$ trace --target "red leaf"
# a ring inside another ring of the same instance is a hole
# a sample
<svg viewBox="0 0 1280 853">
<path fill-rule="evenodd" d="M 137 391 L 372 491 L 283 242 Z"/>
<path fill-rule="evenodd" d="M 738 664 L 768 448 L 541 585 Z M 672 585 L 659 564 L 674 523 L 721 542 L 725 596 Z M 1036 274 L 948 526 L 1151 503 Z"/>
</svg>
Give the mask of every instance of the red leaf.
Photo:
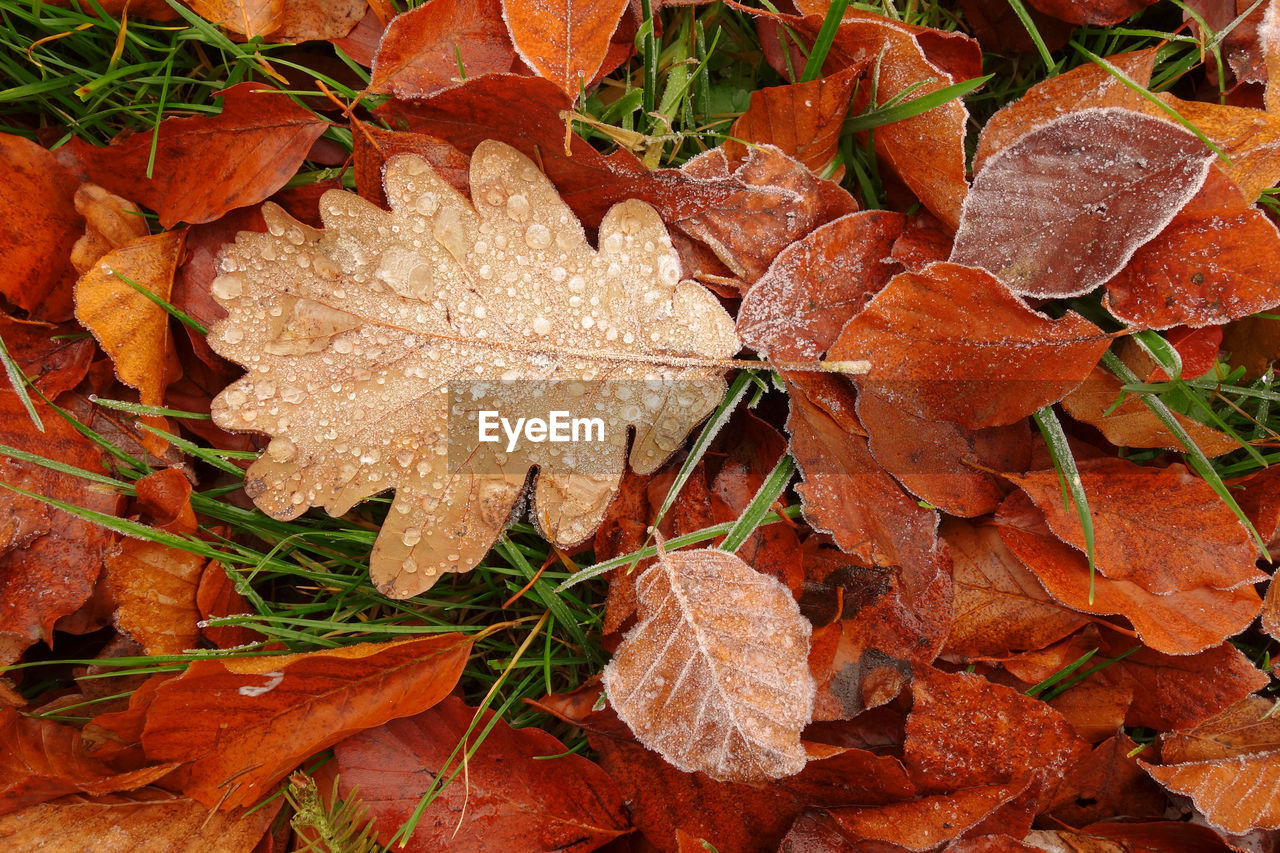
<svg viewBox="0 0 1280 853">
<path fill-rule="evenodd" d="M 1118 23 L 1141 11 L 1156 0 L 1029 0 L 1030 4 L 1041 12 L 1074 24 L 1084 24 L 1104 26 Z"/>
<path fill-rule="evenodd" d="M 1110 341 L 1097 327 L 1071 311 L 1056 321 L 1030 309 L 985 271 L 950 263 L 937 263 L 919 272 L 896 275 L 845 328 L 827 356 L 839 361 L 871 360 L 871 371 L 859 385 L 924 419 L 955 421 L 968 428 L 1011 425 L 1061 397 L 1086 378 Z"/>
<path fill-rule="evenodd" d="M 147 712 L 142 744 L 149 758 L 187 762 L 190 776 L 183 791 L 210 808 L 228 808 L 255 803 L 271 785 L 289 773 L 302 759 L 342 740 L 347 734 L 428 709 L 450 692 L 458 680 L 472 641 L 457 633 L 379 644 L 360 644 L 335 650 L 291 655 L 195 661 L 182 675 L 160 686 Z"/>
<path fill-rule="evenodd" d="M 987 161 L 977 175 L 965 205 L 951 261 L 991 270 L 1015 293 L 1045 297 L 1063 297 L 1087 293 L 1119 271 L 1139 247 L 1157 235 L 1204 183 L 1213 155 L 1194 134 L 1171 122 L 1123 108 L 1094 108 L 1068 114 L 1022 136 Z"/>
<path fill-rule="evenodd" d="M 425 98 L 435 92 L 459 84 L 463 70 L 467 78 L 510 71 L 515 57 L 503 18 L 500 0 L 465 2 L 458 0 L 434 0 L 395 18 L 389 25 L 374 58 L 369 91 L 390 94 L 402 99 Z"/>
<path fill-rule="evenodd" d="M 95 182 L 158 212 L 165 229 L 182 220 L 192 224 L 212 221 L 230 210 L 260 202 L 279 189 L 295 174 L 313 143 L 326 129 L 327 123 L 275 91 L 254 83 L 243 83 L 222 92 L 223 110 L 218 116 L 167 119 L 160 124 L 152 179 L 145 176 L 152 143 L 152 134 L 139 134 L 115 140 L 105 148 L 96 148 L 74 141 L 66 147 L 68 161 Z"/>
<path fill-rule="evenodd" d="M 379 841 L 384 845 L 417 808 L 420 799 L 437 777 L 460 773 L 426 809 L 406 849 L 411 851 L 503 849 L 537 851 L 589 851 L 631 830 L 622 799 L 609 776 L 593 763 L 577 755 L 565 755 L 565 745 L 539 728 L 512 729 L 500 718 L 462 771 L 459 754 L 449 761 L 451 750 L 465 738 L 476 710 L 449 696 L 432 709 L 412 717 L 395 720 L 346 739 L 334 747 L 343 797 L 356 788 L 361 802 L 368 803 Z M 487 710 L 476 725 L 480 732 L 494 715 Z"/>
</svg>

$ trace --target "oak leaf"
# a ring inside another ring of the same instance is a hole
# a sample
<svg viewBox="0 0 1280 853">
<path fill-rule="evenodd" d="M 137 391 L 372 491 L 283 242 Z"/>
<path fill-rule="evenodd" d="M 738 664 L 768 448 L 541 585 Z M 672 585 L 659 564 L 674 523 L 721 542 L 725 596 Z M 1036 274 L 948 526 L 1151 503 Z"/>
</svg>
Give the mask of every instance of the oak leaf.
<svg viewBox="0 0 1280 853">
<path fill-rule="evenodd" d="M 659 553 L 658 561 L 637 581 L 638 623 L 626 636 L 602 676 L 611 705 L 640 741 L 686 772 L 699 771 L 719 781 L 753 782 L 793 775 L 803 768 L 807 759 L 799 734 L 813 715 L 814 684 L 806 661 L 811 627 L 784 586 L 773 578 L 756 572 L 731 553 L 712 549 Z"/>
<path fill-rule="evenodd" d="M 149 759 L 187 762 L 183 792 L 212 809 L 251 805 L 306 757 L 342 740 L 349 733 L 421 712 L 447 696 L 459 678 L 471 646 L 471 638 L 458 634 L 442 634 L 390 643 L 364 643 L 333 650 L 297 654 L 196 661 L 179 676 L 158 686 L 146 710 L 141 742 Z"/>
<path fill-rule="evenodd" d="M 410 842 L 409 850 L 470 850 L 587 851 L 631 830 L 622 799 L 609 776 L 589 759 L 566 753 L 564 745 L 550 734 L 535 727 L 513 729 L 502 719 L 494 721 L 478 751 L 463 763 L 462 756 L 450 757 L 455 745 L 466 738 L 477 711 L 451 695 L 426 712 L 363 731 L 334 746 L 342 796 L 349 796 L 355 788 L 361 801 L 368 804 L 379 841 L 389 844 L 391 836 L 416 811 L 420 799 L 440 776 L 448 777 L 458 770 L 465 775 L 439 793 L 423 813 Z M 487 710 L 475 725 L 484 730 L 495 715 Z"/>
<path fill-rule="evenodd" d="M 265 512 L 286 520 L 315 505 L 339 515 L 364 498 L 393 487 L 397 496 L 372 554 L 371 575 L 380 589 L 398 598 L 418 594 L 448 572 L 470 571 L 504 527 L 533 465 L 541 470 L 534 487 L 535 518 L 549 539 L 566 546 L 581 542 L 596 529 L 624 471 L 628 427 L 636 428 L 630 463 L 640 474 L 654 470 L 723 396 L 722 362 L 739 348 L 730 318 L 710 294 L 693 282 L 683 281 L 669 237 L 653 209 L 635 200 L 614 206 L 601 223 L 598 252 L 588 245 L 581 227 L 533 162 L 501 143 L 487 143 L 473 154 L 470 179 L 474 207 L 416 157 L 394 158 L 386 168 L 389 213 L 349 193 L 329 192 L 321 203 L 327 230 L 310 229 L 268 206 L 269 234 L 241 234 L 224 256 L 225 272 L 211 287 L 230 315 L 209 337 L 218 352 L 253 369 L 250 376 L 229 387 L 213 403 L 213 418 L 223 428 L 269 432 L 274 440 L 246 475 L 246 489 Z M 547 442 L 480 442 L 480 409 L 522 416 L 559 410 L 572 418 L 600 416 L 604 435 L 572 444 L 572 453 Z"/>
<path fill-rule="evenodd" d="M 1203 185 L 1214 155 L 1194 134 L 1173 123 L 1125 108 L 1091 108 L 1065 115 L 1026 134 L 986 161 L 966 198 L 951 261 L 990 270 L 1016 294 L 1046 297 L 1074 296 L 1088 292 L 1120 270 L 1138 248 L 1159 233 Z"/>
</svg>

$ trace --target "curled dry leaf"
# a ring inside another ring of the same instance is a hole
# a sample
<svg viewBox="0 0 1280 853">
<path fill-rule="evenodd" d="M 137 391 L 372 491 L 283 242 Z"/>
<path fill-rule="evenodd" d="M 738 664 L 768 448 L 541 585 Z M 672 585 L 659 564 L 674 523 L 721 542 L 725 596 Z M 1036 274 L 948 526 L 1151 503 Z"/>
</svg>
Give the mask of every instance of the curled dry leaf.
<svg viewBox="0 0 1280 853">
<path fill-rule="evenodd" d="M 214 420 L 225 429 L 267 432 L 275 438 L 246 475 L 246 489 L 265 512 L 286 520 L 315 505 L 340 515 L 362 499 L 394 487 L 396 498 L 373 551 L 370 574 L 381 590 L 400 598 L 420 593 L 448 572 L 468 571 L 478 563 L 505 525 L 534 465 L 540 468 L 534 489 L 535 518 L 549 539 L 566 546 L 581 542 L 597 528 L 624 468 L 629 426 L 637 430 L 629 461 L 640 474 L 654 470 L 723 396 L 723 360 L 739 349 L 730 318 L 711 295 L 693 282 L 683 281 L 669 237 L 652 207 L 625 201 L 606 214 L 599 231 L 599 252 L 588 245 L 580 225 L 533 162 L 502 143 L 484 143 L 472 157 L 470 181 L 475 207 L 414 155 L 392 159 L 384 172 L 390 213 L 342 191 L 325 194 L 321 204 L 326 230 L 311 229 L 268 206 L 269 234 L 241 234 L 224 255 L 225 273 L 211 285 L 214 295 L 230 314 L 209 337 L 218 352 L 253 370 L 214 400 Z M 598 438 L 569 445 L 494 437 L 480 441 L 481 409 L 509 419 L 564 413 L 571 419 L 599 418 Z"/>
<path fill-rule="evenodd" d="M 515 48 L 522 59 L 541 76 L 551 81 L 572 98 L 576 98 L 581 88 L 589 84 L 605 59 L 611 40 L 629 0 L 504 0 L 501 7 Z"/>
<path fill-rule="evenodd" d="M 1204 586 L 1227 590 L 1269 579 L 1255 567 L 1257 550 L 1248 531 L 1210 485 L 1177 462 L 1164 469 L 1141 466 L 1124 459 L 1102 458 L 1079 461 L 1077 465 L 1093 519 L 1097 571 L 1114 580 L 1129 580 L 1151 593 L 1162 594 Z M 1056 470 L 1051 468 L 1007 477 L 1024 490 L 1045 516 L 1054 533 L 1083 553 L 1086 544 L 1075 505 L 1065 506 Z M 1148 510 L 1151 506 L 1160 507 L 1156 514 Z"/>
<path fill-rule="evenodd" d="M 797 774 L 808 760 L 799 735 L 812 716 L 815 687 L 806 661 L 811 627 L 784 586 L 773 578 L 756 572 L 731 553 L 710 549 L 662 553 L 636 584 L 638 623 L 626 636 L 602 675 L 611 706 L 644 744 L 685 772 L 699 771 L 719 781 L 755 782 Z"/>
<path fill-rule="evenodd" d="M 183 791 L 210 809 L 249 805 L 308 756 L 339 742 L 349 732 L 380 725 L 391 719 L 419 713 L 447 696 L 456 684 L 470 651 L 471 639 L 459 634 L 444 634 L 389 643 L 364 643 L 329 651 L 218 660 L 197 660 L 181 675 L 157 686 L 146 710 L 141 742 L 149 759 L 188 762 Z"/>
<path fill-rule="evenodd" d="M 587 851 L 631 830 L 621 795 L 608 775 L 588 759 L 567 753 L 563 743 L 539 728 L 512 729 L 503 719 L 497 719 L 476 754 L 467 759 L 465 769 L 460 768 L 461 756 L 450 756 L 456 744 L 465 740 L 478 710 L 451 696 L 423 713 L 360 732 L 334 746 L 342 797 L 355 795 L 369 807 L 379 842 L 389 844 L 397 829 L 416 812 L 420 800 L 439 776 L 450 777 L 456 770 L 466 775 L 444 788 L 423 813 L 410 842 L 410 851 L 457 850 Z M 495 715 L 486 710 L 475 724 L 482 731 Z"/>
<path fill-rule="evenodd" d="M 1096 615 L 1118 614 L 1128 619 L 1143 642 L 1152 649 L 1175 655 L 1193 654 L 1214 647 L 1248 627 L 1262 606 L 1257 592 L 1248 584 L 1231 589 L 1219 589 L 1183 581 L 1188 586 L 1157 595 L 1132 580 L 1115 580 L 1099 572 L 1090 577 L 1087 559 L 1081 551 L 1059 540 L 1045 523 L 1044 516 L 1024 492 L 1009 494 L 996 516 L 1000 538 L 1011 553 L 1032 571 L 1052 597 L 1073 610 Z M 1180 565 L 1168 564 L 1170 580 L 1178 580 Z"/>
<path fill-rule="evenodd" d="M 85 233 L 74 245 L 71 255 L 71 263 L 80 274 L 84 274 L 95 265 L 98 260 L 111 251 L 148 235 L 147 222 L 137 205 L 94 184 L 86 183 L 77 188 L 74 198 L 75 209 L 86 219 Z"/>
<path fill-rule="evenodd" d="M 1160 232 L 1203 185 L 1214 155 L 1194 134 L 1171 122 L 1123 108 L 1091 108 L 1063 116 L 1021 137 L 986 162 L 967 197 L 951 261 L 990 270 L 1017 294 L 1060 298 L 1087 293 L 1119 271 L 1140 246 Z"/>
<path fill-rule="evenodd" d="M 903 273 L 894 277 L 844 328 L 828 356 L 837 361 L 868 359 L 871 371 L 858 381 L 863 390 L 875 393 L 924 419 L 954 421 L 969 429 L 1012 424 L 1065 395 L 1088 375 L 1110 342 L 1098 327 L 1071 311 L 1056 321 L 1031 309 L 1010 293 L 986 270 L 949 263 L 935 263 L 916 273 Z"/>
</svg>

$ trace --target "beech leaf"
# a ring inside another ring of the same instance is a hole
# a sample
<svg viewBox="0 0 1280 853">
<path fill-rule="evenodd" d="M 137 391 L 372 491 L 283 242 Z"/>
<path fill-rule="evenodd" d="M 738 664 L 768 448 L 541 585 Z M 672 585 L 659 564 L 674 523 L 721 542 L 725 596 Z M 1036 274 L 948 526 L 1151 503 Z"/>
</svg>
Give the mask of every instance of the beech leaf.
<svg viewBox="0 0 1280 853">
<path fill-rule="evenodd" d="M 271 516 L 289 520 L 314 505 L 340 515 L 362 499 L 392 488 L 397 495 L 371 556 L 371 578 L 387 595 L 404 598 L 428 589 L 445 573 L 471 570 L 504 528 L 533 465 L 540 469 L 534 489 L 535 519 L 548 538 L 566 547 L 584 541 L 597 528 L 624 470 L 629 426 L 637 430 L 629 461 L 638 474 L 655 470 L 723 396 L 723 361 L 739 348 L 730 317 L 713 297 L 694 282 L 680 280 L 680 266 L 664 226 L 651 206 L 634 200 L 615 205 L 600 224 L 599 252 L 588 246 L 581 226 L 534 163 L 503 143 L 478 145 L 470 165 L 473 206 L 415 155 L 391 158 L 384 173 L 390 213 L 346 192 L 328 192 L 320 200 L 326 230 L 311 229 L 267 205 L 268 234 L 243 233 L 224 251 L 224 274 L 212 283 L 213 294 L 230 314 L 209 336 L 217 352 L 252 369 L 250 376 L 225 389 L 213 403 L 213 418 L 224 429 L 267 432 L 275 437 L 246 475 L 246 491 Z M 529 440 L 480 442 L 479 411 L 488 409 L 514 418 L 558 411 L 602 421 L 594 440 L 565 445 Z"/>
<path fill-rule="evenodd" d="M 589 84 L 604 61 L 612 36 L 627 5 L 627 0 L 503 0 L 502 10 L 517 53 L 541 76 L 551 81 L 572 98 L 577 97 L 581 87 Z"/>
<path fill-rule="evenodd" d="M 753 782 L 793 775 L 803 769 L 807 759 L 799 734 L 812 716 L 815 686 L 806 661 L 811 627 L 785 587 L 775 579 L 756 572 L 733 554 L 713 549 L 660 553 L 657 562 L 636 582 L 638 623 L 626 636 L 602 674 L 609 702 L 642 743 L 685 772 L 699 771 L 719 781 Z"/>
<path fill-rule="evenodd" d="M 1015 293 L 1043 297 L 1061 297 L 1085 294 L 1114 275 L 1140 247 L 1163 229 L 1203 184 L 1214 155 L 1194 134 L 1169 121 L 1122 108 L 1091 108 L 1068 114 L 1024 135 L 984 163 L 966 199 L 951 261 L 990 270 Z"/>
</svg>

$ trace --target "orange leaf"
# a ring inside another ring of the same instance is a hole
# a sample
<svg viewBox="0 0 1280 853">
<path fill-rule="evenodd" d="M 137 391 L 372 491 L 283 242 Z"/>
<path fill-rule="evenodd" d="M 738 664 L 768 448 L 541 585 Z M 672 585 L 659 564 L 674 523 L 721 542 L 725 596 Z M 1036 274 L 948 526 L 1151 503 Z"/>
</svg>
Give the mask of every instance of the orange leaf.
<svg viewBox="0 0 1280 853">
<path fill-rule="evenodd" d="M 0 814 L 11 812 L 70 793 L 102 794 L 135 789 L 149 784 L 173 770 L 176 764 L 165 764 L 122 772 L 85 754 L 78 729 L 53 721 L 26 717 L 9 708 L 0 708 Z"/>
<path fill-rule="evenodd" d="M 407 848 L 411 851 L 502 849 L 536 851 L 587 851 L 632 830 L 621 797 L 610 777 L 587 758 L 565 753 L 565 745 L 539 728 L 513 729 L 499 718 L 454 784 L 448 785 L 423 813 Z M 347 738 L 334 746 L 342 797 L 348 797 L 356 788 L 359 799 L 368 804 L 379 842 L 389 845 L 391 836 L 416 811 L 421 797 L 439 776 L 447 777 L 459 769 L 460 755 L 449 762 L 451 750 L 465 738 L 476 711 L 451 695 L 429 710 L 410 718 L 398 719 Z M 479 732 L 493 719 L 493 711 L 485 711 L 476 726 Z"/>
<path fill-rule="evenodd" d="M 299 42 L 317 40 L 335 41 L 348 35 L 362 19 L 368 7 L 368 0 L 286 0 L 279 26 L 272 31 L 270 41 L 277 42 Z"/>
<path fill-rule="evenodd" d="M 999 533 L 991 527 L 975 527 L 961 521 L 949 519 L 942 523 L 941 534 L 948 546 L 953 562 L 954 591 L 952 628 L 946 644 L 946 652 L 972 657 L 1000 657 L 1012 650 L 1041 648 L 1070 634 L 1088 620 L 1050 597 L 1032 573 L 1001 543 Z"/>
<path fill-rule="evenodd" d="M 1145 644 L 1154 649 L 1172 654 L 1193 654 L 1217 645 L 1246 628 L 1257 615 L 1261 602 L 1252 586 L 1245 585 L 1229 590 L 1187 583 L 1187 587 L 1157 595 L 1131 580 L 1115 580 L 1099 573 L 1093 577 L 1093 601 L 1089 599 L 1090 580 L 1087 558 L 1079 551 L 1055 537 L 1044 522 L 1043 515 L 1024 493 L 1011 493 L 996 516 L 1002 541 L 1035 575 L 1054 598 L 1074 610 L 1097 615 L 1120 614 L 1129 620 Z"/>
<path fill-rule="evenodd" d="M 1068 773 L 1057 800 L 1053 803 L 1051 813 L 1054 819 L 1071 826 L 1082 826 L 1098 821 L 1116 817 L 1139 818 L 1159 818 L 1165 813 L 1166 799 L 1158 786 L 1153 783 L 1129 754 L 1136 746 L 1124 733 L 1110 737 L 1095 747 L 1091 753 L 1082 757 Z M 1071 696 L 1075 689 L 1062 695 Z"/>
<path fill-rule="evenodd" d="M 169 301 L 175 269 L 182 250 L 184 234 L 180 232 L 166 232 L 137 240 L 102 257 L 95 267 L 83 275 L 76 286 L 76 317 L 98 340 L 104 351 L 111 357 L 120 380 L 139 390 L 141 403 L 150 406 L 162 406 L 164 389 L 175 376 L 177 369 L 167 312 L 124 280 L 129 280 L 163 300 Z"/>
<path fill-rule="evenodd" d="M 1123 459 L 1103 458 L 1078 461 L 1077 466 L 1093 520 L 1097 570 L 1112 580 L 1129 580 L 1148 591 L 1161 594 L 1203 586 L 1227 589 L 1265 581 L 1268 577 L 1255 568 L 1256 549 L 1247 530 L 1207 483 L 1177 462 L 1163 469 L 1140 466 Z M 1023 489 L 1043 512 L 1054 533 L 1083 553 L 1086 545 L 1075 506 L 1064 506 L 1057 472 L 1053 469 L 1006 476 Z"/>
<path fill-rule="evenodd" d="M 500 0 L 465 2 L 458 0 L 434 0 L 395 18 L 388 27 L 374 59 L 369 91 L 390 94 L 402 99 L 423 98 L 460 82 L 462 73 L 468 78 L 511 70 L 515 55 L 503 18 Z"/>
<path fill-rule="evenodd" d="M 203 853 L 242 853 L 254 850 L 279 811 L 282 801 L 278 800 L 249 814 L 239 813 L 226 814 L 210 813 L 201 803 L 154 788 L 144 788 L 127 796 L 117 795 L 89 799 L 67 798 L 34 806 L 0 818 L 0 839 L 10 850 L 95 851 L 109 849 L 105 845 L 135 853 L 172 853 L 176 851 L 199 851 Z"/>
<path fill-rule="evenodd" d="M 70 315 L 70 294 L 58 287 L 70 273 L 68 253 L 81 231 L 80 217 L 71 202 L 77 181 L 58 164 L 53 154 L 28 139 L 0 133 L 0 157 L 6 164 L 6 178 L 0 185 L 0 265 L 6 272 L 0 279 L 0 293 L 12 303 L 40 318 L 62 321 Z"/>
<path fill-rule="evenodd" d="M 1280 717 L 1275 716 L 1275 703 L 1270 699 L 1259 696 L 1249 696 L 1200 723 L 1191 729 L 1167 733 L 1161 737 L 1160 754 L 1162 761 L 1167 764 L 1213 760 L 1250 754 L 1280 750 Z"/>
<path fill-rule="evenodd" d="M 1240 834 L 1259 829 L 1266 830 L 1280 828 L 1280 801 L 1274 793 L 1280 786 L 1280 752 L 1264 752 L 1216 759 L 1160 766 L 1141 763 L 1149 774 L 1170 790 L 1190 797 L 1210 825 L 1232 834 Z"/>
<path fill-rule="evenodd" d="M 230 808 L 255 802 L 306 757 L 336 743 L 354 731 L 380 725 L 396 717 L 412 715 L 432 706 L 453 689 L 469 654 L 472 639 L 457 633 L 380 644 L 366 643 L 334 650 L 291 655 L 195 661 L 182 675 L 160 686 L 148 710 L 142 740 L 148 758 L 189 762 L 190 777 L 183 791 L 208 807 Z"/>
<path fill-rule="evenodd" d="M 1126 266 L 1106 284 L 1108 309 L 1118 318 L 1132 326 L 1162 329 L 1184 324 L 1193 327 L 1217 325 L 1280 305 L 1280 233 L 1264 212 L 1247 204 L 1232 188 L 1233 199 L 1215 209 L 1194 209 L 1195 201 L 1150 242 L 1138 249 Z"/>
<path fill-rule="evenodd" d="M 986 271 L 950 263 L 936 263 L 919 272 L 896 275 L 844 329 L 827 356 L 834 360 L 871 360 L 871 371 L 859 385 L 924 419 L 956 421 L 969 429 L 1012 424 L 1065 395 L 1088 375 L 1110 342 L 1100 329 L 1071 311 L 1056 321 L 1028 308 Z"/>
<path fill-rule="evenodd" d="M 193 0 L 190 5 L 193 11 L 205 19 L 230 31 L 249 38 L 266 35 L 272 32 L 279 26 L 284 10 L 286 0 Z"/>
<path fill-rule="evenodd" d="M 68 160 L 97 184 L 157 211 L 165 229 L 183 220 L 191 224 L 213 221 L 228 211 L 262 201 L 282 187 L 293 176 L 328 123 L 275 91 L 255 83 L 241 83 L 222 92 L 223 108 L 220 115 L 166 119 L 160 124 L 152 179 L 145 176 L 153 138 L 149 132 L 116 139 L 107 148 L 96 148 L 75 140 L 63 149 Z"/>
<path fill-rule="evenodd" d="M 812 81 L 761 89 L 752 93 L 748 110 L 733 123 L 723 147 L 731 161 L 744 158 L 747 148 L 743 143 L 771 144 L 802 163 L 816 174 L 822 174 L 836 156 L 843 123 L 849 111 L 850 99 L 863 70 L 861 65 L 848 67 L 830 76 Z"/>
<path fill-rule="evenodd" d="M 1162 448 L 1181 451 L 1183 447 L 1138 395 L 1126 394 L 1121 402 L 1123 383 L 1108 370 L 1100 367 L 1095 369 L 1085 381 L 1061 401 L 1063 409 L 1075 419 L 1096 427 L 1110 443 L 1118 447 L 1141 448 Z M 1227 435 L 1175 411 L 1172 415 L 1184 428 L 1198 447 L 1208 456 L 1217 456 L 1239 448 L 1239 443 Z"/>
<path fill-rule="evenodd" d="M 77 188 L 74 198 L 75 209 L 86 219 L 85 233 L 72 248 L 71 263 L 79 273 L 83 274 L 91 268 L 107 253 L 148 235 L 147 222 L 137 205 L 94 184 L 86 183 Z"/>
<path fill-rule="evenodd" d="M 1120 270 L 1138 248 L 1158 234 L 1202 187 L 1214 156 L 1194 134 L 1168 121 L 1123 108 L 1092 108 L 1065 115 L 1029 132 L 989 159 L 975 176 L 950 260 L 991 270 L 1015 293 L 1045 297 L 1073 296 L 1089 292 Z"/>
<path fill-rule="evenodd" d="M 577 98 L 581 86 L 589 84 L 605 59 L 611 37 L 628 5 L 626 0 L 503 0 L 502 9 L 515 49 L 522 59 L 542 77 L 551 81 L 572 98 Z"/>
</svg>

